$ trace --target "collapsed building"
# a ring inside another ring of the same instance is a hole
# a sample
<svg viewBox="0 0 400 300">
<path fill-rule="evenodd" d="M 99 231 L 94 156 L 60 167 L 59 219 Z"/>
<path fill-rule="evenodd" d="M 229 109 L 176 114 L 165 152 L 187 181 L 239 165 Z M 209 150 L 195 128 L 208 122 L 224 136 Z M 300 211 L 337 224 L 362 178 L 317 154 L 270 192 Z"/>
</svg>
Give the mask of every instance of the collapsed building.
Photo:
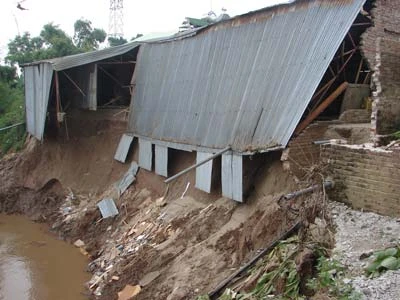
<svg viewBox="0 0 400 300">
<path fill-rule="evenodd" d="M 162 39 L 129 44 L 89 53 L 37 62 L 25 66 L 25 80 L 27 131 L 38 139 L 43 140 L 45 132 L 67 132 L 68 116 L 73 108 L 95 110 L 117 107 L 129 112 L 127 129 L 117 148 L 115 159 L 125 163 L 133 141 L 138 144 L 139 166 L 165 177 L 174 175 L 169 172 L 172 156 L 185 152 L 196 152 L 196 163 L 203 163 L 212 156 L 213 159 L 196 168 L 196 188 L 210 193 L 214 182 L 219 182 L 223 196 L 242 202 L 251 184 L 253 167 L 258 163 L 259 153 L 266 153 L 285 149 L 289 145 L 290 152 L 287 156 L 295 175 L 319 161 L 320 146 L 311 143 L 317 140 L 337 138 L 360 144 L 373 140 L 377 143 L 399 127 L 398 81 L 397 66 L 399 62 L 397 49 L 399 26 L 392 13 L 400 11 L 396 1 L 335 0 L 331 1 L 314 0 L 306 1 L 298 0 L 291 3 L 269 7 Z M 347 184 L 343 173 L 335 177 Z M 359 197 L 357 193 L 351 192 L 346 198 Z M 327 153 L 333 148 L 325 147 L 322 153 Z M 357 127 L 358 136 L 354 136 L 353 127 Z M 316 118 L 324 122 L 315 122 L 309 126 Z"/>
</svg>

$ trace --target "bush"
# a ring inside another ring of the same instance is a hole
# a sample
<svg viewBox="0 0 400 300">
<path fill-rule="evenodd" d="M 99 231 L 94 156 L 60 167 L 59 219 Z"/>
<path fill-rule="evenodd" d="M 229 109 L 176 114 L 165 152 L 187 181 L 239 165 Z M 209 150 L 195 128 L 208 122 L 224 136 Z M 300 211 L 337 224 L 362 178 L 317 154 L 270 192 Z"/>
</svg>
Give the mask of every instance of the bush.
<svg viewBox="0 0 400 300">
<path fill-rule="evenodd" d="M 4 82 L 0 82 L 0 128 L 2 128 L 16 124 L 24 121 L 24 99 L 22 85 L 20 84 L 12 84 Z M 1 131 L 0 132 L 0 155 L 3 155 L 11 150 L 19 151 L 22 147 L 25 139 L 25 126 L 19 126 Z"/>
</svg>

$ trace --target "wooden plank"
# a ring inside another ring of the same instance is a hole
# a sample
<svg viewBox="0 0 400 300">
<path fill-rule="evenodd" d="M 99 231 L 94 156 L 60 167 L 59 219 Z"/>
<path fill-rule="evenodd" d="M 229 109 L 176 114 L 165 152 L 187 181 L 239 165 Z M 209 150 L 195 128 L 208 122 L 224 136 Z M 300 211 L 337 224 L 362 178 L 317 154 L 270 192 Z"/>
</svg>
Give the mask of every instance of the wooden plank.
<svg viewBox="0 0 400 300">
<path fill-rule="evenodd" d="M 155 170 L 156 174 L 166 177 L 168 176 L 168 148 L 163 146 L 157 145 L 155 145 Z"/>
<path fill-rule="evenodd" d="M 195 187 L 199 189 L 208 193 L 212 192 L 211 191 L 212 168 L 213 164 L 213 160 L 210 161 L 202 165 L 196 169 L 196 180 Z M 198 152 L 197 151 L 196 162 L 197 163 L 198 163 L 212 156 L 212 153 Z"/>
<path fill-rule="evenodd" d="M 142 139 L 139 138 L 139 165 L 140 167 L 149 171 L 152 171 L 152 145 L 151 141 L 146 140 Z"/>
</svg>

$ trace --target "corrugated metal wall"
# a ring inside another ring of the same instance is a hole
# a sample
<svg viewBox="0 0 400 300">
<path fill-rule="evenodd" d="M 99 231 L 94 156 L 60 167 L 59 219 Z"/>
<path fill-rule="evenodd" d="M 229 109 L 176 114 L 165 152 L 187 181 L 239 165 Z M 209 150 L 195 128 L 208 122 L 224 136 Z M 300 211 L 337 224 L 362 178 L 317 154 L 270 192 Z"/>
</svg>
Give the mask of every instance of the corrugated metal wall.
<svg viewBox="0 0 400 300">
<path fill-rule="evenodd" d="M 52 65 L 49 63 L 43 63 L 33 66 L 28 66 L 24 68 L 25 92 L 26 119 L 27 125 L 27 132 L 36 137 L 38 139 L 42 141 L 45 124 L 48 102 L 50 89 L 53 73 Z"/>
<path fill-rule="evenodd" d="M 238 18 L 211 27 L 195 36 L 177 41 L 142 45 L 139 54 L 137 68 L 136 92 L 131 105 L 131 113 L 129 123 L 129 132 L 152 139 L 217 149 L 231 145 L 233 150 L 240 152 L 262 150 L 273 147 L 286 145 L 335 53 L 365 0 L 333 0 L 331 1 L 302 1 L 277 9 Z"/>
</svg>

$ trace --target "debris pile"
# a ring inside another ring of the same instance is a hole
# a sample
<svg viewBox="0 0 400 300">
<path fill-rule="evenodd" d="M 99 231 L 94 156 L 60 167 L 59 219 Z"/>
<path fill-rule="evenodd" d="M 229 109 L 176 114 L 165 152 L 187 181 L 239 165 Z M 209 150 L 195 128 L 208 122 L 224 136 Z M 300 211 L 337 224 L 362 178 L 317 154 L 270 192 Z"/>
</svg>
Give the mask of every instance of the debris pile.
<svg viewBox="0 0 400 300">
<path fill-rule="evenodd" d="M 370 212 L 357 211 L 350 208 L 343 204 L 335 202 L 330 202 L 330 209 L 337 228 L 335 237 L 336 243 L 333 253 L 333 257 L 345 264 L 350 271 L 349 280 L 358 292 L 362 293 L 363 299 L 400 299 L 400 287 L 397 282 L 400 282 L 400 271 L 388 271 L 375 278 L 369 278 L 365 272 L 365 268 L 369 265 L 373 258 L 372 254 L 377 251 L 392 247 L 400 244 L 400 220 L 395 218 L 380 215 Z"/>
</svg>

